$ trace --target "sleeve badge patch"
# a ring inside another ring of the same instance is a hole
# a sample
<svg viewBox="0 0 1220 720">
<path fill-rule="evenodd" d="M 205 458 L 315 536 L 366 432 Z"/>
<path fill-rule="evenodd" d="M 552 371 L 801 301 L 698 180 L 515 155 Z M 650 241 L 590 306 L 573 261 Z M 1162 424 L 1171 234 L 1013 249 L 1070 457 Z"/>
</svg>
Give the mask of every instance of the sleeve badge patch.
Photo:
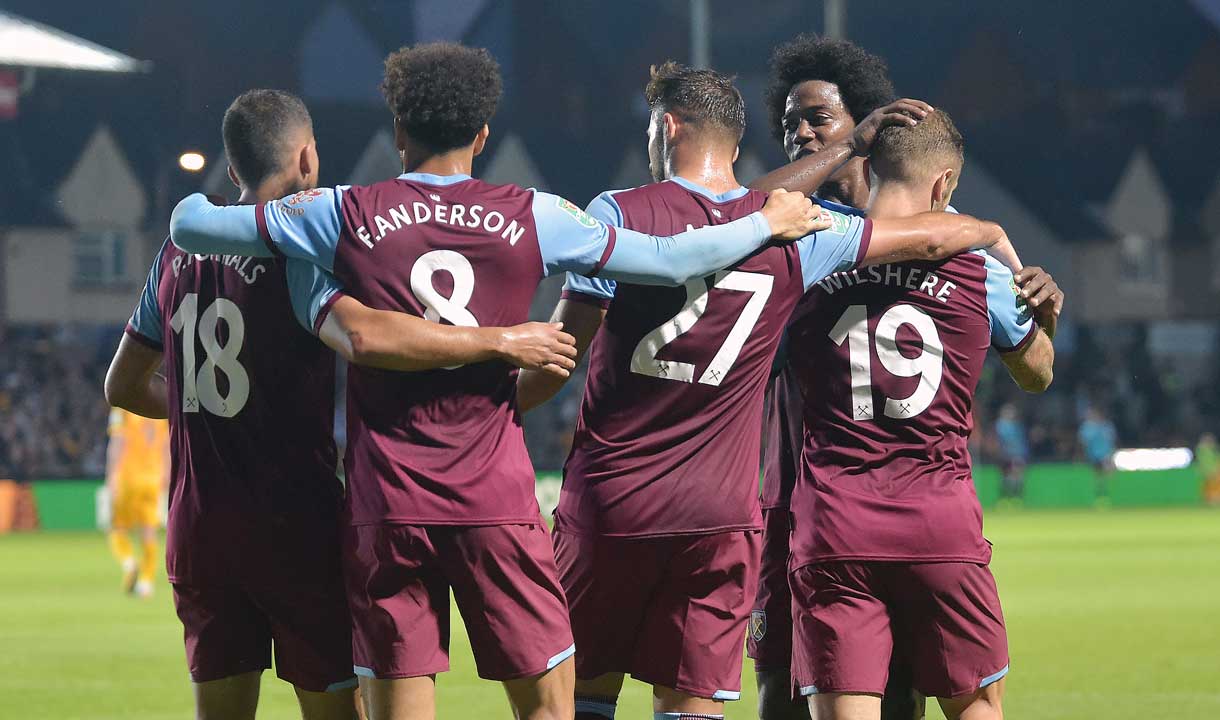
<svg viewBox="0 0 1220 720">
<path fill-rule="evenodd" d="M 571 215 L 581 225 L 588 228 L 596 228 L 600 223 L 577 205 L 561 197 L 557 197 L 557 204 L 558 208 Z"/>
<path fill-rule="evenodd" d="M 846 215 L 823 208 L 821 212 L 829 215 L 831 222 L 830 230 L 837 234 L 846 234 L 850 225 L 850 218 Z"/>
</svg>

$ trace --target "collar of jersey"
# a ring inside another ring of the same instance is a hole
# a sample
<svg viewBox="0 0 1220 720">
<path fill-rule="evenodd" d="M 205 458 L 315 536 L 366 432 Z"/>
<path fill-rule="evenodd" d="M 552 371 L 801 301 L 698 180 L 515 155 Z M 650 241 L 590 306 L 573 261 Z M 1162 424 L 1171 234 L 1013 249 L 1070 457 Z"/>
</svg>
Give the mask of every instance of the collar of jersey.
<svg viewBox="0 0 1220 720">
<path fill-rule="evenodd" d="M 812 200 L 826 209 L 844 214 L 864 217 L 866 214 L 864 210 L 851 206 L 824 199 L 814 195 Z"/>
<path fill-rule="evenodd" d="M 744 196 L 748 193 L 748 189 L 740 186 L 734 189 L 717 195 L 705 187 L 681 177 L 675 176 L 669 179 L 669 180 L 692 192 L 699 194 L 715 202 L 720 203 L 727 202 L 738 199 Z"/>
<path fill-rule="evenodd" d="M 450 185 L 466 181 L 472 179 L 470 175 L 463 174 L 445 175 L 437 175 L 428 173 L 412 172 L 400 175 L 398 179 L 440 186 Z"/>
</svg>

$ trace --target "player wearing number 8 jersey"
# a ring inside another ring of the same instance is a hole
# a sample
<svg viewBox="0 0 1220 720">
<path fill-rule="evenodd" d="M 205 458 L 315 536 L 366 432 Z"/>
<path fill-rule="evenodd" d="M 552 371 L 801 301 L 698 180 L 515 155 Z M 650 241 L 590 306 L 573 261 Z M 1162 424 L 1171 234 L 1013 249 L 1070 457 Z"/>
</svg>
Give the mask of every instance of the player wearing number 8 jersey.
<svg viewBox="0 0 1220 720">
<path fill-rule="evenodd" d="M 1007 642 L 996 587 L 987 566 L 992 552 L 982 533 L 981 511 L 972 483 L 967 443 L 972 427 L 972 396 L 989 346 L 996 348 L 1023 389 L 1040 392 L 1050 383 L 1053 352 L 1049 337 L 1031 320 L 1009 270 L 983 253 L 964 253 L 937 263 L 894 263 L 835 275 L 820 282 L 791 325 L 791 363 L 805 398 L 803 466 L 792 495 L 791 583 L 794 599 L 795 673 L 816 717 L 878 717 L 892 649 L 904 649 L 917 691 L 940 698 L 947 717 L 1000 718 L 1001 680 L 1008 671 Z M 934 111 L 916 127 L 883 129 L 870 157 L 879 182 L 873 187 L 869 215 L 877 221 L 947 206 L 962 166 L 962 140 L 944 111 Z"/>
<path fill-rule="evenodd" d="M 431 704 L 434 674 L 447 669 L 450 587 L 466 621 L 480 675 L 505 682 L 519 717 L 570 715 L 572 638 L 549 539 L 533 493 L 534 475 L 525 447 L 515 401 L 515 373 L 506 364 L 487 362 L 411 376 L 361 368 L 349 371 L 347 471 L 351 525 L 346 541 L 345 568 L 353 614 L 355 663 L 378 717 L 397 717 Z M 384 90 L 392 111 L 405 174 L 371 186 L 312 191 L 251 208 L 215 207 L 197 195 L 180 202 L 171 221 L 173 241 L 188 250 L 299 258 L 333 272 L 347 293 L 374 308 L 399 310 L 455 325 L 494 324 L 525 319 L 538 282 L 548 273 L 567 270 L 672 285 L 725 266 L 763 245 L 774 232 L 795 239 L 815 228 L 816 214 L 804 198 L 790 196 L 733 224 L 667 239 L 609 227 L 557 196 L 508 185 L 494 186 L 470 177 L 471 163 L 488 138 L 487 122 L 500 96 L 499 68 L 486 52 L 443 43 L 402 49 L 387 58 Z"/>
<path fill-rule="evenodd" d="M 719 716 L 723 701 L 738 698 L 745 622 L 757 583 L 760 517 L 757 493 L 762 398 L 774 353 L 787 319 L 806 290 L 832 273 L 892 257 L 925 258 L 1000 241 L 1003 233 L 988 223 L 936 213 L 914 219 L 878 222 L 831 212 L 833 225 L 790 246 L 765 248 L 726 270 L 671 290 L 571 276 L 556 314 L 589 352 L 588 380 L 556 515 L 556 551 L 576 633 L 579 718 L 611 717 L 625 672 L 653 685 L 657 711 Z M 648 132 L 650 164 L 656 184 L 600 195 L 589 210 L 606 221 L 654 234 L 729 222 L 756 209 L 766 196 L 738 186 L 731 168 L 744 127 L 744 104 L 730 77 L 669 63 L 655 69 L 645 95 L 652 109 Z M 532 407 L 559 387 L 534 373 L 524 373 L 519 383 L 523 407 Z M 954 236 L 944 245 L 927 242 L 942 230 Z"/>
</svg>

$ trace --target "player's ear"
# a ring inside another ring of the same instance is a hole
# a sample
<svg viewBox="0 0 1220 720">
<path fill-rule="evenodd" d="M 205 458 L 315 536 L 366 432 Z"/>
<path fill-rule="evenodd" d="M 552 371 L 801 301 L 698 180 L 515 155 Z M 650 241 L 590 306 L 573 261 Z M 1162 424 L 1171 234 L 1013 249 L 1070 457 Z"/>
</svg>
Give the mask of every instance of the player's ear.
<svg viewBox="0 0 1220 720">
<path fill-rule="evenodd" d="M 951 196 L 956 185 L 957 172 L 952 168 L 948 168 L 940 173 L 933 185 L 931 200 L 933 210 L 941 211 L 949 204 Z"/>
<path fill-rule="evenodd" d="M 228 176 L 232 183 L 240 189 L 241 187 L 241 183 L 234 169 L 230 163 L 227 169 Z"/>
<path fill-rule="evenodd" d="M 735 147 L 732 162 L 736 163 L 739 157 L 740 153 L 740 146 Z"/>
<path fill-rule="evenodd" d="M 931 210 L 944 210 L 944 206 L 948 205 L 946 198 L 953 191 L 949 189 L 949 184 L 953 177 L 953 171 L 946 167 L 946 170 L 942 170 L 932 183 L 932 187 Z"/>
<path fill-rule="evenodd" d="M 308 178 L 312 176 L 315 170 L 315 164 L 312 153 L 313 143 L 311 142 L 301 148 L 298 154 L 298 165 L 300 174 L 302 178 Z"/>
<path fill-rule="evenodd" d="M 484 149 L 490 133 L 489 125 L 485 124 L 476 135 L 473 145 L 473 155 L 478 156 Z"/>
<path fill-rule="evenodd" d="M 669 144 L 672 144 L 677 135 L 680 122 L 672 113 L 665 112 L 662 118 L 664 133 L 664 137 Z"/>
</svg>

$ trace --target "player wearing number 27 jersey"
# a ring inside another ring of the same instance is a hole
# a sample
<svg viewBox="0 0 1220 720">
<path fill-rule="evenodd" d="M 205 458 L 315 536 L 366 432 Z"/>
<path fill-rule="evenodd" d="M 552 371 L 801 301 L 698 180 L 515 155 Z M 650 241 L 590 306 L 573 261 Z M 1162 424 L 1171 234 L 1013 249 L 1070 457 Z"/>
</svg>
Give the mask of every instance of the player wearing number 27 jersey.
<svg viewBox="0 0 1220 720">
<path fill-rule="evenodd" d="M 673 710 L 701 701 L 699 714 L 718 714 L 718 701 L 738 699 L 745 623 L 757 580 L 760 518 L 757 496 L 762 399 L 777 344 L 792 311 L 806 291 L 831 274 L 875 261 L 874 237 L 886 252 L 908 254 L 919 245 L 917 232 L 896 241 L 895 225 L 875 231 L 872 220 L 827 211 L 833 226 L 785 247 L 766 248 L 728 269 L 673 289 L 569 276 L 559 316 L 581 341 L 588 342 L 587 322 L 567 323 L 569 311 L 593 314 L 599 327 L 588 346 L 589 374 L 556 516 L 556 551 L 576 633 L 578 687 L 588 713 L 606 715 L 594 699 L 612 694 L 623 673 L 691 698 Z M 661 183 L 600 195 L 589 208 L 594 217 L 645 232 L 666 234 L 690 227 L 722 224 L 755 211 L 767 196 L 736 185 L 731 162 L 744 125 L 744 103 L 728 77 L 667 63 L 656 70 L 645 94 L 653 110 L 649 130 L 653 174 Z M 961 218 L 937 217 L 931 220 L 953 224 Z M 717 192 L 700 183 L 717 182 Z"/>
<path fill-rule="evenodd" d="M 1018 295 L 1012 273 L 987 254 L 971 252 L 937 263 L 892 263 L 835 275 L 819 282 L 791 324 L 789 360 L 804 396 L 804 446 L 802 467 L 792 494 L 791 583 L 794 599 L 795 673 L 805 695 L 881 694 L 892 649 L 904 648 L 917 691 L 955 704 L 945 709 L 950 718 L 974 701 L 999 711 L 999 687 L 990 688 L 1008 672 L 1007 640 L 995 584 L 987 567 L 992 551 L 982 534 L 982 514 L 972 481 L 968 448 L 973 394 L 989 347 L 996 347 L 1016 377 L 1031 370 L 1044 376 L 1029 389 L 1045 388 L 1054 351 Z M 877 180 L 869 215 L 891 217 L 948 202 L 961 167 L 961 138 L 946 115 L 938 110 L 915 127 L 882 130 L 872 155 Z"/>
</svg>

